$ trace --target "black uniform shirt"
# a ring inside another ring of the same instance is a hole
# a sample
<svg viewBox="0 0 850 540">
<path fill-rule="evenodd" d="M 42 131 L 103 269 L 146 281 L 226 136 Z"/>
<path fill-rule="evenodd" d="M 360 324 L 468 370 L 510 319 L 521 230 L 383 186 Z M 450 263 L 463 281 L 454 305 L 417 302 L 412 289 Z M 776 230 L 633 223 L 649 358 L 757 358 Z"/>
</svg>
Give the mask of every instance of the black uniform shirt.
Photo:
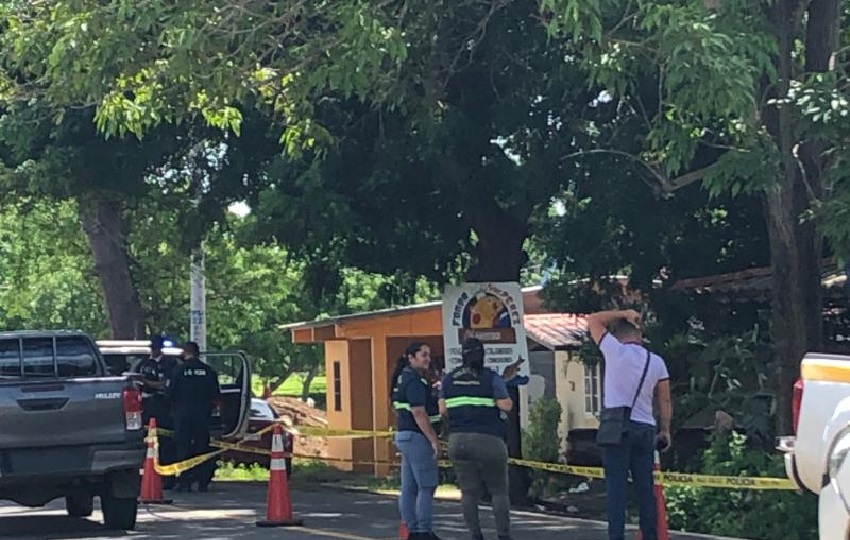
<svg viewBox="0 0 850 540">
<path fill-rule="evenodd" d="M 214 401 L 220 394 L 217 373 L 208 365 L 196 358 L 192 358 L 183 361 L 175 370 L 169 382 L 169 390 L 175 415 L 209 416 Z"/>
<path fill-rule="evenodd" d="M 167 381 L 173 373 L 178 363 L 177 359 L 171 356 L 167 356 L 161 355 L 158 360 L 153 358 L 148 358 L 143 360 L 136 366 L 135 371 L 143 375 L 144 380 L 156 382 L 163 381 Z M 146 386 L 143 392 L 143 398 L 149 398 L 154 397 L 157 393 L 164 394 L 163 390 L 155 390 Z"/>
</svg>

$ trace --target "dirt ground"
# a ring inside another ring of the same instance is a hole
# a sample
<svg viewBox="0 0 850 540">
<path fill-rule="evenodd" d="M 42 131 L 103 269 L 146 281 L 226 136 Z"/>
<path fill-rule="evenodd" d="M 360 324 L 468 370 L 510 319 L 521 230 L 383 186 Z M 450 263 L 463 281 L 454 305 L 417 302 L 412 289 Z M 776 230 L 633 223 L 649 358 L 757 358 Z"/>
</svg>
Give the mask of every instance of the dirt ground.
<svg viewBox="0 0 850 540">
<path fill-rule="evenodd" d="M 282 418 L 291 420 L 291 424 L 296 430 L 299 426 L 319 428 L 327 428 L 327 419 L 324 411 L 311 407 L 297 398 L 281 397 L 274 396 L 268 399 L 270 405 Z M 327 457 L 327 441 L 326 437 L 306 436 L 296 436 L 294 442 L 294 454 L 322 457 Z"/>
</svg>

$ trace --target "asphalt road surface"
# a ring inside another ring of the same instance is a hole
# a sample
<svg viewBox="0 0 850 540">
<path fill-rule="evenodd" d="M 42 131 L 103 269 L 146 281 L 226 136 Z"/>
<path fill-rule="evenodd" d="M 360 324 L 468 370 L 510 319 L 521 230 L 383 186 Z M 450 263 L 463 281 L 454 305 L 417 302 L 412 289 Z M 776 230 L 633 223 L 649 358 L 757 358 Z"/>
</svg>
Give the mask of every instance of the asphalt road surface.
<svg viewBox="0 0 850 540">
<path fill-rule="evenodd" d="M 265 514 L 265 484 L 216 483 L 208 494 L 174 494 L 174 504 L 165 506 L 141 506 L 137 528 L 134 532 L 121 533 L 105 530 L 100 522 L 101 517 L 98 509 L 88 520 L 66 517 L 63 500 L 55 501 L 42 509 L 30 509 L 0 502 L 0 539 L 66 540 L 75 539 L 101 540 L 136 539 L 233 540 L 267 540 L 278 538 L 289 540 L 395 540 L 399 523 L 395 498 L 323 488 L 308 491 L 300 490 L 292 493 L 294 513 L 304 520 L 304 528 L 257 529 L 255 522 Z M 518 512 L 512 514 L 513 536 L 516 540 L 531 538 L 538 540 L 605 540 L 604 524 L 561 517 Z M 469 538 L 462 523 L 459 505 L 455 502 L 438 502 L 436 509 L 436 533 L 445 540 L 465 540 Z M 495 533 L 489 507 L 482 507 L 481 514 L 486 538 L 495 540 Z M 672 540 L 681 540 L 710 537 L 672 534 Z"/>
</svg>

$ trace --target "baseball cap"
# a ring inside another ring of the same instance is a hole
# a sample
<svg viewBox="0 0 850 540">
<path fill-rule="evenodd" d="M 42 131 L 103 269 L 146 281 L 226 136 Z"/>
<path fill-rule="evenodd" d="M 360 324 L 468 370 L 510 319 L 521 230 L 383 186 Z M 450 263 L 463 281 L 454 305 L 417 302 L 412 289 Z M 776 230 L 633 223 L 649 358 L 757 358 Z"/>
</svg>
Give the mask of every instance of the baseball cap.
<svg viewBox="0 0 850 540">
<path fill-rule="evenodd" d="M 159 349 L 161 350 L 164 346 L 165 342 L 165 338 L 162 336 L 156 335 L 151 337 L 151 341 L 150 346 L 153 349 Z"/>
<path fill-rule="evenodd" d="M 462 347 L 462 354 L 466 354 L 474 352 L 484 352 L 483 343 L 479 339 L 475 338 L 468 338 L 463 342 Z"/>
</svg>

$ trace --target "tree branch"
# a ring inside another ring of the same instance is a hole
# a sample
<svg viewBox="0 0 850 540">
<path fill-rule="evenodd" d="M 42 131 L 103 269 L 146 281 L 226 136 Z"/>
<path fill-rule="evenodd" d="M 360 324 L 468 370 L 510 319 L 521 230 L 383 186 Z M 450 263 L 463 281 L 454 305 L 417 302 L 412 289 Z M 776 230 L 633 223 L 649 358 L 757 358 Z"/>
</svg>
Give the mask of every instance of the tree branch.
<svg viewBox="0 0 850 540">
<path fill-rule="evenodd" d="M 702 180 L 718 167 L 717 161 L 704 168 L 689 172 L 677 177 L 671 179 L 661 171 L 654 165 L 635 155 L 622 151 L 610 149 L 594 149 L 576 152 L 564 156 L 560 158 L 561 161 L 573 158 L 579 158 L 591 155 L 602 154 L 614 155 L 626 158 L 640 165 L 650 173 L 657 184 L 653 186 L 656 191 L 663 193 L 671 193 L 692 184 Z"/>
</svg>

